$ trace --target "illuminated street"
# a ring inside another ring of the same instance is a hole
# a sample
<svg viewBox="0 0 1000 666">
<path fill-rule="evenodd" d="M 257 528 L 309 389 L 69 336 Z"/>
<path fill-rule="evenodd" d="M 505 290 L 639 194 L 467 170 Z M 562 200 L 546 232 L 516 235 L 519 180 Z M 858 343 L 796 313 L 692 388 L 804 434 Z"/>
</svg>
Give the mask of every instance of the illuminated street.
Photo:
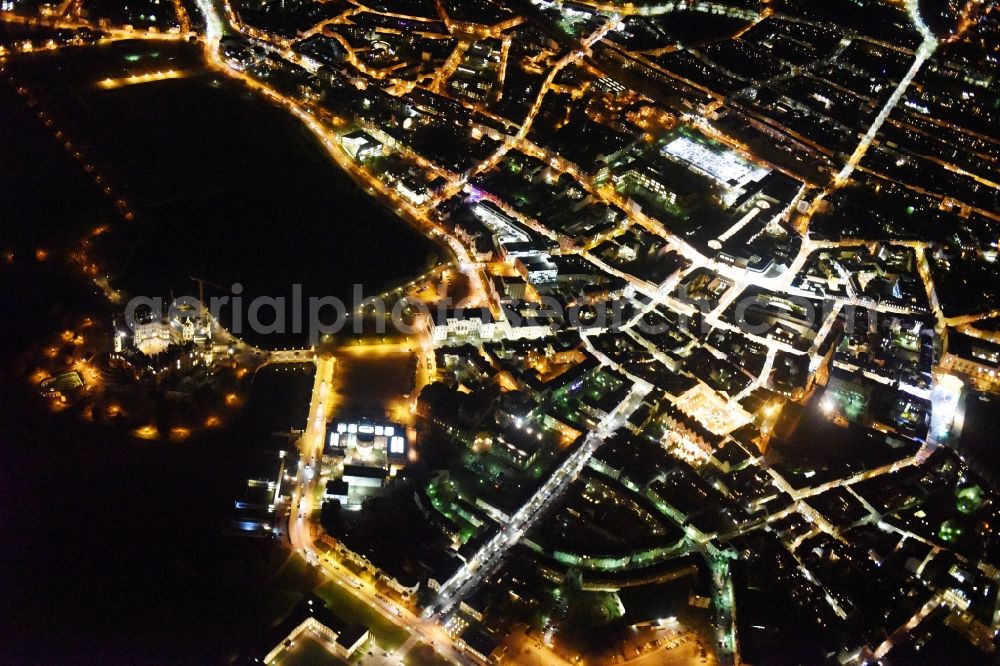
<svg viewBox="0 0 1000 666">
<path fill-rule="evenodd" d="M 142 0 L 124 5 L 78 1 L 0 4 L 0 70 L 11 129 L 0 138 L 17 168 L 6 174 L 5 213 L 13 230 L 0 246 L 14 344 L 10 344 L 11 469 L 25 469 L 18 524 L 56 524 L 48 531 L 83 554 L 80 565 L 99 572 L 59 597 L 77 617 L 110 615 L 106 604 L 121 602 L 121 619 L 106 634 L 54 615 L 67 644 L 34 662 L 60 662 L 104 644 L 94 660 L 134 657 L 137 646 L 174 644 L 141 634 L 177 630 L 177 651 L 163 660 L 329 661 L 360 664 L 984 663 L 996 657 L 1000 630 L 999 468 L 992 450 L 1000 390 L 1000 140 L 996 81 L 1000 13 L 993 2 Z M 172 547 L 185 556 L 175 570 L 135 556 L 133 542 L 171 559 Z M 91 531 L 112 556 L 84 566 Z M 28 610 L 16 645 L 40 645 Z M 136 611 L 150 599 L 177 596 L 147 615 Z M 73 446 L 109 439 L 84 460 Z M 128 523 L 161 535 L 128 539 Z M 30 456 L 47 481 L 40 501 Z M 14 578 L 33 580 L 19 552 Z M 51 552 L 50 534 L 24 552 Z M 77 505 L 100 516 L 92 530 Z"/>
</svg>

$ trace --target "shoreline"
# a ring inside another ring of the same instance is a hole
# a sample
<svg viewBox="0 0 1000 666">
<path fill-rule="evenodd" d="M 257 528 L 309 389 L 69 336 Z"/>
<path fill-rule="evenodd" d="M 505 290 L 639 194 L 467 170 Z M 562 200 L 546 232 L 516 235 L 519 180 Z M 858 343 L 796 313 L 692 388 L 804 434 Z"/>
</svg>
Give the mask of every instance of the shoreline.
<svg viewBox="0 0 1000 666">
<path fill-rule="evenodd" d="M 321 230 L 328 238 L 317 240 L 321 244 L 333 241 L 345 248 L 360 246 L 358 238 L 358 227 L 363 229 L 368 221 L 378 221 L 376 227 L 383 238 L 381 244 L 393 249 L 419 247 L 421 256 L 415 256 L 414 266 L 402 274 L 388 275 L 386 279 L 381 279 L 377 272 L 367 275 L 362 272 L 361 277 L 375 277 L 367 284 L 363 284 L 365 298 L 389 293 L 412 281 L 420 279 L 443 264 L 455 263 L 455 254 L 447 242 L 409 215 L 407 210 L 394 205 L 390 194 L 372 188 L 360 166 L 351 163 L 336 141 L 324 141 L 324 136 L 316 132 L 317 121 L 304 109 L 292 109 L 276 97 L 274 92 L 260 85 L 249 85 L 244 79 L 244 86 L 232 89 L 238 92 L 248 88 L 256 103 L 270 101 L 264 107 L 284 107 L 281 114 L 274 109 L 275 117 L 284 119 L 290 128 L 294 127 L 301 135 L 304 148 L 294 146 L 288 150 L 293 153 L 302 153 L 303 162 L 319 164 L 321 160 L 328 164 L 331 174 L 336 173 L 337 182 L 331 182 L 328 176 L 321 175 L 316 179 L 323 188 L 332 189 L 333 195 L 318 198 L 324 208 L 316 208 L 315 218 L 304 228 Z M 148 275 L 151 267 L 141 265 L 149 256 L 129 256 L 121 251 L 120 242 L 101 248 L 111 252 L 99 263 L 106 263 L 108 267 L 101 267 L 97 273 L 85 273 L 86 282 L 92 283 L 105 294 L 111 307 L 115 307 L 114 301 L 124 302 L 130 295 L 143 293 L 142 280 L 128 279 L 130 271 L 140 276 L 145 271 Z M 123 240 L 138 230 L 144 237 L 129 242 L 128 247 L 133 255 L 145 244 L 146 250 L 140 254 L 149 255 L 158 242 L 155 235 L 147 236 L 143 227 L 158 224 L 155 215 L 151 220 L 144 216 L 134 222 L 141 226 L 133 227 L 131 222 L 112 225 L 110 231 Z M 325 276 L 327 285 L 313 289 L 316 295 L 331 294 L 342 298 L 349 304 L 352 297 L 349 280 L 342 285 L 334 269 Z M 225 81 L 242 78 L 226 68 L 214 64 L 196 44 L 190 47 L 198 50 L 193 54 L 204 69 L 202 76 L 225 75 Z M 175 276 L 152 288 L 150 292 L 167 294 L 173 290 L 178 296 L 187 293 L 197 296 L 197 286 L 184 284 L 182 279 Z M 243 340 L 266 350 L 306 344 L 302 336 L 281 336 L 277 339 Z M 339 198 L 352 200 L 346 208 L 350 213 L 343 218 L 330 220 L 325 212 L 331 210 L 331 198 L 335 207 Z M 72 95 L 75 88 L 87 83 L 71 79 L 65 86 L 67 92 L 59 91 L 56 99 L 63 95 Z M 291 210 L 282 225 L 294 225 L 300 212 Z M 223 227 L 232 228 L 233 235 L 241 233 L 240 223 L 235 218 Z M 293 245 L 279 255 L 279 260 L 289 261 L 288 257 L 296 257 Z M 97 153 L 101 159 L 113 165 L 114 151 Z M 140 178 L 138 186 L 140 201 L 136 202 L 138 210 L 153 207 L 141 203 L 143 185 Z M 105 140 L 100 132 L 89 140 L 99 146 Z M 288 283 L 303 282 L 308 286 L 309 281 L 293 274 Z M 182 200 L 197 195 L 183 191 L 173 198 Z M 344 237 L 337 228 L 351 229 L 343 241 L 336 241 L 337 236 Z M 404 223 L 408 230 L 401 233 L 393 225 Z M 100 48 L 91 50 L 96 53 L 103 52 L 113 56 L 115 52 Z M 398 256 L 387 260 L 394 266 L 399 266 Z M 189 269 L 195 275 L 203 275 L 196 266 Z M 358 267 L 353 266 L 343 272 L 346 277 Z M 110 280 L 105 280 L 102 276 L 109 271 L 114 275 Z M 302 260 L 311 264 L 317 258 L 308 256 Z M 83 130 L 91 134 L 92 127 L 83 126 Z M 338 262 L 335 254 L 330 255 L 334 265 Z M 174 271 L 180 275 L 187 275 L 186 271 Z M 379 205 L 377 211 L 370 208 L 374 204 Z M 75 239 L 68 245 L 76 245 L 79 239 Z M 423 238 L 432 241 L 423 246 Z M 412 239 L 421 243 L 411 242 L 410 233 L 415 234 Z M 357 253 L 363 256 L 368 247 Z M 58 111 L 66 113 L 61 104 Z M 303 116 L 308 116 L 313 122 L 306 121 Z M 260 260 L 268 260 L 265 253 Z M 294 118 L 288 118 L 289 110 Z M 345 175 L 350 178 L 339 181 Z M 141 44 L 141 39 L 137 37 L 136 42 Z M 405 251 L 395 253 L 403 256 Z M 29 69 L 32 76 L 37 73 Z M 377 249 L 374 259 L 378 259 Z M 227 285 L 226 280 L 218 280 Z"/>
</svg>

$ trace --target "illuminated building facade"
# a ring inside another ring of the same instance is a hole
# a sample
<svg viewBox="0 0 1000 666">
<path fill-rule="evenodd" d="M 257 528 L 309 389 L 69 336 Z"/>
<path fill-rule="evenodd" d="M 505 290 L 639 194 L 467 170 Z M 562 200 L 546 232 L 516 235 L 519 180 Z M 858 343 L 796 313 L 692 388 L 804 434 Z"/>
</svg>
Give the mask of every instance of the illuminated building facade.
<svg viewBox="0 0 1000 666">
<path fill-rule="evenodd" d="M 339 419 L 330 423 L 326 454 L 343 458 L 345 465 L 376 466 L 388 470 L 394 467 L 400 468 L 406 464 L 408 451 L 408 443 L 405 427 L 396 423 L 377 421 L 365 418 L 357 419 Z"/>
</svg>

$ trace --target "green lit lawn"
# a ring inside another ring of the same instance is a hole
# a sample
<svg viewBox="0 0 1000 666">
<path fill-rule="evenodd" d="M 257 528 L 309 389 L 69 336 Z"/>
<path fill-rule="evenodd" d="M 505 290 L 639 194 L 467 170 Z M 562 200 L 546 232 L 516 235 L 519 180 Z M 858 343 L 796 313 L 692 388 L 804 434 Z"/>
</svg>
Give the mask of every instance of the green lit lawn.
<svg viewBox="0 0 1000 666">
<path fill-rule="evenodd" d="M 840 391 L 831 391 L 832 394 L 839 404 L 840 409 L 847 421 L 856 422 L 860 421 L 864 414 L 867 407 L 867 401 L 861 396 L 853 393 Z"/>
<path fill-rule="evenodd" d="M 450 663 L 435 652 L 432 646 L 422 643 L 413 647 L 407 654 L 404 659 L 405 666 L 444 666 Z"/>
<path fill-rule="evenodd" d="M 316 594 L 326 601 L 330 609 L 345 621 L 365 626 L 369 628 L 377 644 L 382 648 L 388 651 L 393 651 L 403 644 L 407 639 L 409 635 L 405 629 L 394 624 L 342 587 L 333 582 L 328 582 L 315 589 Z"/>
</svg>

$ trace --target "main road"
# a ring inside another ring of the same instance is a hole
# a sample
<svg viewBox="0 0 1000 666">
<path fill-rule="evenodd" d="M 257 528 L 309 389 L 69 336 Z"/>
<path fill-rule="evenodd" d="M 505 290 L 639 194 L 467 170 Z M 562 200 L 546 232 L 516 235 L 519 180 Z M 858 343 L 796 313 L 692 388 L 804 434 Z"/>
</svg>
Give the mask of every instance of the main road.
<svg viewBox="0 0 1000 666">
<path fill-rule="evenodd" d="M 316 356 L 315 361 L 317 368 L 306 427 L 299 441 L 300 459 L 295 485 L 290 499 L 287 534 L 292 548 L 303 555 L 306 560 L 318 568 L 327 578 L 341 586 L 376 610 L 387 620 L 408 630 L 413 637 L 433 646 L 440 654 L 454 663 L 466 664 L 473 663 L 458 647 L 440 624 L 420 618 L 407 608 L 389 600 L 381 594 L 375 584 L 358 578 L 342 567 L 329 555 L 318 551 L 313 537 L 311 517 L 316 508 L 317 485 L 328 420 L 334 397 L 334 379 L 335 361 L 332 357 Z M 409 649 L 416 641 L 406 641 L 404 651 Z"/>
<path fill-rule="evenodd" d="M 437 600 L 425 610 L 423 616 L 427 619 L 446 612 L 475 589 L 482 580 L 497 567 L 505 554 L 538 520 L 550 505 L 557 500 L 576 478 L 593 455 L 609 436 L 624 424 L 629 416 L 637 409 L 643 399 L 652 389 L 651 385 L 641 381 L 634 384 L 627 397 L 599 423 L 598 427 L 587 436 L 582 444 L 555 470 L 535 493 L 511 518 L 507 525 L 475 553 L 459 571 L 440 588 Z"/>
<path fill-rule="evenodd" d="M 917 50 L 914 61 L 864 135 L 853 153 L 835 180 L 834 187 L 838 188 L 845 184 L 852 173 L 864 157 L 869 147 L 881 128 L 908 88 L 925 61 L 933 54 L 938 45 L 937 39 L 922 19 L 919 8 L 919 0 L 906 0 L 906 7 L 914 26 L 921 35 L 923 39 Z"/>
</svg>

